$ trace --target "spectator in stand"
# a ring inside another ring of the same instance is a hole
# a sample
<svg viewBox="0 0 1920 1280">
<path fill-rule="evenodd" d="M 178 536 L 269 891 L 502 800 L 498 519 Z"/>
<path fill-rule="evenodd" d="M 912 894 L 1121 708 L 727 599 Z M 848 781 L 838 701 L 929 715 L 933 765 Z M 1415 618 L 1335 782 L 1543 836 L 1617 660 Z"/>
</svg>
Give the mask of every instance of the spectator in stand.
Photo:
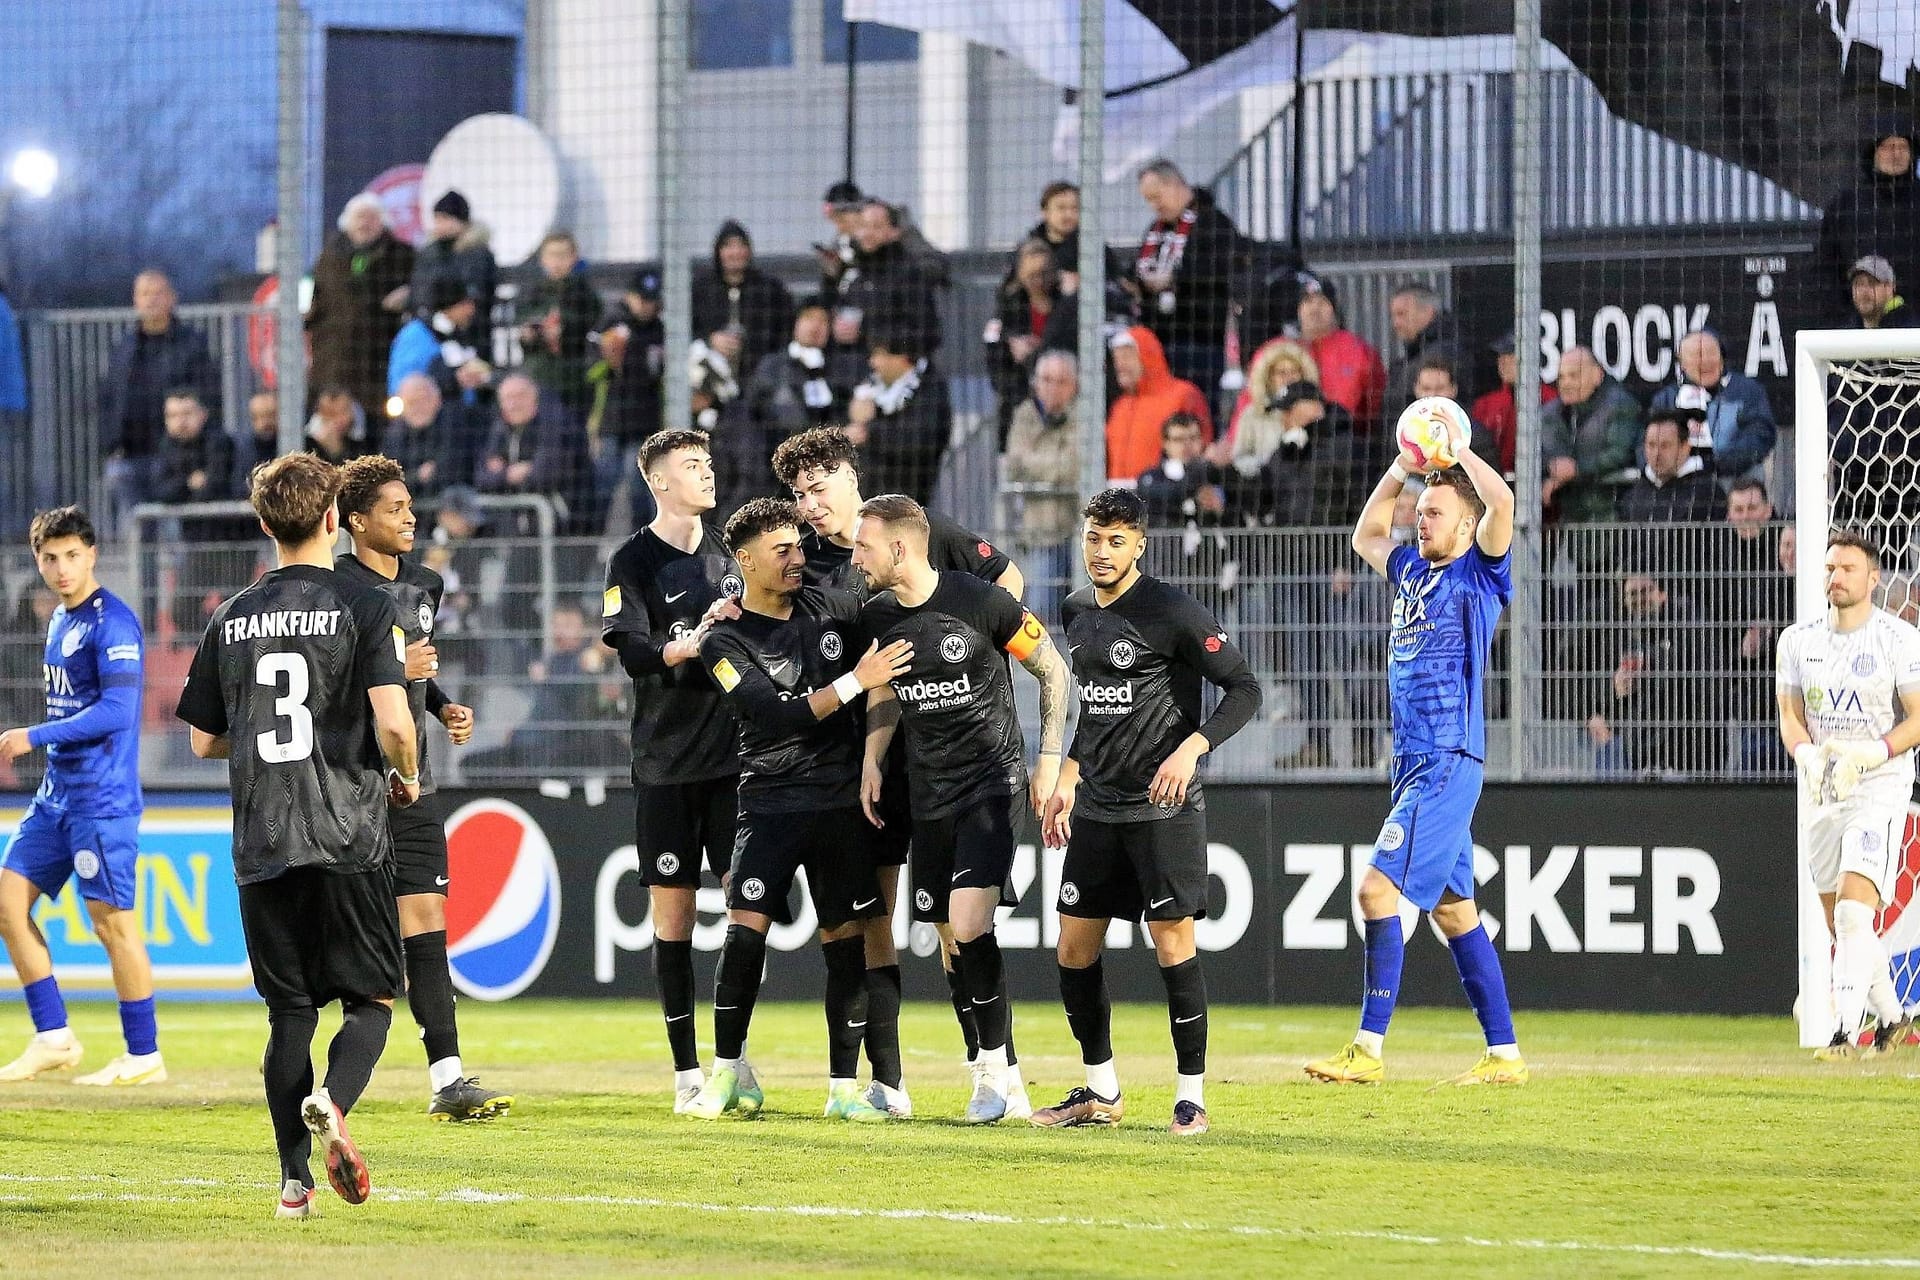
<svg viewBox="0 0 1920 1280">
<path fill-rule="evenodd" d="M 1678 346 L 1682 383 L 1661 389 L 1650 404 L 1654 411 L 1676 408 L 1705 411 L 1703 419 L 1694 420 L 1691 447 L 1708 471 L 1726 484 L 1749 474 L 1757 474 L 1773 450 L 1778 432 L 1766 392 L 1754 378 L 1726 368 L 1721 340 L 1715 332 L 1700 330 L 1685 335 Z"/>
<path fill-rule="evenodd" d="M 1164 426 L 1174 413 L 1185 413 L 1199 422 L 1204 446 L 1214 435 L 1207 399 L 1198 387 L 1171 374 L 1158 337 L 1143 325 L 1113 335 L 1108 343 L 1113 372 L 1121 393 L 1110 406 L 1106 427 L 1107 471 L 1110 479 L 1125 483 L 1154 466 L 1163 454 Z"/>
<path fill-rule="evenodd" d="M 152 500 L 174 506 L 226 500 L 236 494 L 233 471 L 234 443 L 223 429 L 209 426 L 208 413 L 196 388 L 185 386 L 171 389 L 164 398 L 165 433 L 157 452 Z M 174 565 L 171 620 L 176 631 L 190 635 L 199 630 L 224 594 L 230 593 L 235 573 L 229 568 L 229 554 L 216 544 L 257 529 L 257 522 L 203 517 L 167 520 L 161 536 Z"/>
<path fill-rule="evenodd" d="M 154 476 L 155 454 L 164 432 L 164 397 L 171 388 L 193 386 L 212 417 L 219 416 L 219 378 L 205 336 L 181 322 L 175 312 L 177 297 L 165 273 L 150 269 L 136 276 L 132 292 L 137 325 L 114 346 L 101 387 L 101 452 L 104 459 L 104 476 L 117 522 L 124 510 L 150 497 Z"/>
<path fill-rule="evenodd" d="M 942 335 L 937 296 L 938 280 L 910 251 L 905 240 L 905 219 L 899 207 L 870 197 L 861 208 L 855 232 L 857 262 L 839 278 L 835 339 L 846 346 L 871 345 L 871 334 L 883 330 L 928 352 L 938 350 Z"/>
<path fill-rule="evenodd" d="M 32 472 L 28 452 L 30 445 L 25 415 L 28 408 L 28 386 L 20 332 L 4 279 L 0 279 L 0 446 L 5 450 L 0 455 L 0 533 L 10 537 L 25 533 L 33 513 Z"/>
<path fill-rule="evenodd" d="M 502 746 L 467 753 L 460 762 L 463 775 L 474 781 L 494 782 L 541 777 L 546 770 L 571 772 L 599 766 L 612 773 L 626 753 L 626 736 L 620 723 L 624 680 L 616 664 L 610 672 L 608 650 L 591 640 L 584 609 L 574 600 L 559 601 L 548 620 L 545 652 L 526 666 L 526 681 L 534 690 L 527 718 L 511 730 Z"/>
<path fill-rule="evenodd" d="M 1300 343 L 1286 336 L 1270 339 L 1259 347 L 1249 364 L 1245 387 L 1237 399 L 1227 431 L 1214 441 L 1208 451 L 1209 459 L 1222 467 L 1231 465 L 1235 457 L 1258 456 L 1253 465 L 1256 469 L 1271 452 L 1274 436 L 1270 429 L 1258 445 L 1250 444 L 1243 447 L 1242 426 L 1249 412 L 1266 414 L 1270 419 L 1277 411 L 1277 403 L 1293 385 L 1304 383 L 1318 385 L 1319 369 L 1316 361 Z"/>
<path fill-rule="evenodd" d="M 1431 356 L 1423 360 L 1416 370 L 1412 390 L 1415 399 L 1434 397 L 1445 398 L 1458 404 L 1460 398 L 1454 364 L 1447 358 Z M 1471 426 L 1470 449 L 1483 460 L 1497 457 L 1498 443 L 1490 429 L 1483 423 L 1469 416 Z"/>
<path fill-rule="evenodd" d="M 1621 625 L 1613 630 L 1617 638 L 1611 673 L 1603 679 L 1587 728 L 1601 770 L 1658 778 L 1719 771 L 1724 765 L 1725 724 L 1719 696 L 1724 664 L 1714 629 L 1707 625 L 1696 602 L 1671 592 L 1658 576 L 1644 568 L 1632 567 L 1623 574 L 1621 586 Z"/>
<path fill-rule="evenodd" d="M 1138 173 L 1138 191 L 1154 216 L 1137 253 L 1134 275 L 1143 293 L 1143 320 L 1160 341 L 1174 375 L 1199 387 L 1210 403 L 1220 393 L 1225 367 L 1225 341 L 1230 314 L 1233 261 L 1240 237 L 1231 220 L 1214 203 L 1210 193 L 1196 191 L 1173 162 L 1161 157 L 1143 166 Z"/>
<path fill-rule="evenodd" d="M 791 435 L 816 427 L 845 422 L 853 389 L 851 384 L 836 384 L 828 364 L 827 350 L 830 339 L 830 311 L 824 300 L 812 295 L 798 303 L 786 348 L 765 355 L 751 373 L 742 395 L 744 412 L 767 445 L 760 459 L 770 458 L 772 450 Z"/>
<path fill-rule="evenodd" d="M 1055 266 L 1061 276 L 1063 290 L 1070 294 L 1078 291 L 1081 209 L 1079 188 L 1071 182 L 1053 181 L 1043 189 L 1039 202 L 1041 220 L 1028 231 L 1024 243 L 1037 240 L 1049 246 Z M 1106 252 L 1109 283 L 1126 280 L 1130 275 L 1125 258 L 1110 247 Z"/>
<path fill-rule="evenodd" d="M 608 501 L 610 519 L 616 529 L 643 527 L 653 519 L 654 506 L 649 488 L 637 479 L 638 443 L 661 428 L 664 410 L 665 327 L 661 315 L 661 273 L 657 264 L 643 264 L 632 274 L 620 303 L 604 318 L 594 338 L 602 358 L 589 374 L 600 385 L 596 395 L 600 417 L 595 487 Z"/>
<path fill-rule="evenodd" d="M 1485 425 L 1495 441 L 1499 450 L 1497 465 L 1504 475 L 1513 477 L 1517 442 L 1517 407 L 1515 389 L 1517 382 L 1518 359 L 1512 334 L 1503 334 L 1489 345 L 1495 357 L 1499 385 L 1476 399 L 1469 412 L 1472 419 Z M 1539 388 L 1539 399 L 1543 406 L 1552 403 L 1557 395 L 1552 383 L 1542 382 Z M 1636 404 L 1635 415 L 1637 421 L 1638 408 Z"/>
<path fill-rule="evenodd" d="M 737 349 L 727 353 L 735 369 L 751 372 L 765 356 L 778 351 L 787 341 L 793 323 L 794 301 L 785 284 L 756 266 L 751 239 L 742 223 L 729 219 L 720 226 L 713 244 L 711 265 L 696 271 L 691 294 L 692 333 L 716 346 L 716 336 L 725 331 L 738 334 Z"/>
<path fill-rule="evenodd" d="M 947 381 L 933 364 L 915 326 L 893 332 L 878 328 L 870 334 L 872 378 L 857 387 L 850 405 L 847 435 L 859 450 L 859 470 L 863 491 L 904 494 L 927 506 L 951 435 L 953 412 Z"/>
<path fill-rule="evenodd" d="M 1400 348 L 1391 363 L 1384 402 L 1382 421 L 1391 426 L 1416 396 L 1412 387 L 1422 364 L 1432 358 L 1444 359 L 1452 366 L 1458 366 L 1461 350 L 1454 318 L 1442 308 L 1440 296 L 1428 286 L 1406 283 L 1389 297 L 1389 322 Z"/>
<path fill-rule="evenodd" d="M 279 429 L 277 396 L 271 390 L 254 393 L 248 400 L 249 431 L 236 446 L 233 474 L 235 497 L 247 493 L 249 477 L 255 468 L 279 456 Z"/>
<path fill-rule="evenodd" d="M 1333 286 L 1309 274 L 1302 282 L 1303 291 L 1297 310 L 1301 342 L 1305 344 L 1319 373 L 1316 380 L 1328 402 L 1341 406 L 1352 418 L 1355 432 L 1370 436 L 1379 434 L 1387 375 L 1379 353 L 1356 334 L 1343 327 Z"/>
<path fill-rule="evenodd" d="M 735 361 L 742 344 L 739 329 L 728 327 L 710 335 L 708 339 L 695 338 L 689 346 L 687 372 L 690 386 L 691 410 L 697 428 L 711 433 L 719 429 L 723 416 L 738 399 L 741 393 L 739 369 Z"/>
<path fill-rule="evenodd" d="M 406 473 L 406 482 L 415 500 L 424 503 L 449 486 L 472 484 L 476 446 L 470 413 L 460 401 L 445 401 L 433 379 L 423 374 L 413 374 L 403 380 L 398 395 L 401 413 L 390 421 L 382 441 L 382 452 L 400 464 Z"/>
<path fill-rule="evenodd" d="M 1849 283 L 1852 307 L 1844 327 L 1868 330 L 1920 327 L 1920 319 L 1899 293 L 1895 270 L 1885 257 L 1869 254 L 1853 263 L 1849 273 Z"/>
<path fill-rule="evenodd" d="M 1543 407 L 1541 423 L 1541 450 L 1545 476 L 1541 490 L 1542 503 L 1563 524 L 1611 521 L 1618 512 L 1621 492 L 1633 465 L 1636 448 L 1644 433 L 1640 406 L 1624 387 L 1607 374 L 1589 349 L 1576 346 L 1564 351 L 1559 366 L 1556 401 Z"/>
<path fill-rule="evenodd" d="M 484 536 L 489 519 L 476 491 L 469 486 L 455 485 L 442 490 L 432 513 L 432 532 L 423 541 L 422 563 L 442 575 L 445 587 L 433 637 L 444 669 L 454 665 L 470 676 L 512 669 L 516 662 L 489 662 L 491 656 L 505 652 L 494 642 L 475 635 L 500 628 L 500 596 L 505 576 L 496 553 Z"/>
<path fill-rule="evenodd" d="M 1627 523 L 1716 522 L 1725 517 L 1725 500 L 1717 483 L 1692 453 L 1689 444 L 1689 416 L 1684 409 L 1657 409 L 1649 415 L 1644 434 L 1645 466 L 1620 498 L 1618 517 Z"/>
<path fill-rule="evenodd" d="M 601 312 L 601 299 L 590 282 L 572 234 L 558 230 L 545 236 L 538 250 L 541 278 L 528 294 L 524 314 L 532 319 L 521 326 L 519 335 L 524 352 L 523 371 L 577 417 L 584 419 L 592 407 L 587 373 L 590 361 L 589 337 Z"/>
<path fill-rule="evenodd" d="M 1156 464 L 1137 475 L 1136 486 L 1147 507 L 1149 519 L 1154 529 L 1209 528 L 1222 524 L 1228 511 L 1223 473 L 1204 457 L 1205 423 L 1197 414 L 1176 411 L 1164 421 L 1161 434 L 1161 455 Z"/>
<path fill-rule="evenodd" d="M 337 232 L 329 238 L 313 268 L 312 298 L 304 320 L 311 351 L 309 385 L 345 385 L 363 406 L 380 406 L 386 400 L 386 366 L 391 346 L 407 316 L 408 284 L 415 266 L 415 249 L 396 238 L 386 226 L 384 208 L 378 196 L 363 191 L 349 200 L 337 220 Z"/>
<path fill-rule="evenodd" d="M 320 388 L 315 397 L 315 408 L 305 427 L 306 450 L 337 466 L 366 451 L 368 432 L 365 413 L 346 388 L 338 385 Z"/>
<path fill-rule="evenodd" d="M 478 312 L 478 303 L 459 281 L 442 278 L 430 283 L 423 308 L 398 331 L 388 359 L 387 397 L 397 396 L 400 383 L 412 373 L 426 373 L 436 381 L 444 397 L 474 403 L 479 390 L 490 384 L 492 367 L 462 335 L 470 331 Z"/>
<path fill-rule="evenodd" d="M 1849 300 L 1840 286 L 1849 279 L 1848 265 L 1870 255 L 1886 259 L 1898 281 L 1920 280 L 1920 182 L 1915 178 L 1916 134 L 1911 121 L 1890 117 L 1876 121 L 1874 130 L 1863 140 L 1863 173 L 1851 185 L 1828 201 L 1822 218 L 1814 269 L 1822 294 L 1822 310 L 1838 315 Z"/>
<path fill-rule="evenodd" d="M 1297 383 L 1288 388 L 1274 408 L 1278 430 L 1239 507 L 1261 523 L 1289 527 L 1323 528 L 1349 525 L 1356 516 L 1365 490 L 1371 484 L 1364 441 L 1357 440 L 1344 413 L 1327 404 L 1319 389 L 1311 383 Z"/>
<path fill-rule="evenodd" d="M 1012 416 L 1002 472 L 1008 484 L 1022 486 L 1016 501 L 1021 563 L 1028 575 L 1028 601 L 1047 626 L 1057 625 L 1062 588 L 1074 580 L 1073 550 L 1080 525 L 1079 478 L 1082 433 L 1077 418 L 1078 373 L 1076 357 L 1064 350 L 1047 350 L 1035 357 L 1031 395 L 1020 402 Z"/>
<path fill-rule="evenodd" d="M 477 304 L 471 318 L 453 335 L 464 345 L 484 354 L 492 351 L 491 310 L 498 283 L 498 269 L 490 245 L 490 230 L 473 219 L 468 201 L 459 191 L 448 190 L 433 205 L 429 221 L 430 241 L 417 252 L 409 291 L 410 305 L 417 309 L 436 297 L 435 281 L 450 281 L 460 286 L 459 293 Z"/>
<path fill-rule="evenodd" d="M 829 299 L 837 298 L 841 278 L 857 262 L 859 250 L 855 235 L 866 198 L 857 184 L 845 179 L 830 185 L 823 196 L 823 214 L 834 229 L 828 241 L 812 245 L 822 269 L 821 297 Z"/>
<path fill-rule="evenodd" d="M 1075 301 L 1064 294 L 1053 250 L 1044 240 L 1034 239 L 1025 242 L 1016 252 L 1013 270 L 998 292 L 996 317 L 989 321 L 982 336 L 989 371 L 997 398 L 1000 449 L 1005 450 L 1008 430 L 1015 408 L 1023 401 L 1031 383 L 1035 359 L 1044 350 L 1071 350 L 1076 346 L 1078 329 Z"/>
<path fill-rule="evenodd" d="M 1782 527 L 1777 520 L 1764 484 L 1755 478 L 1737 481 L 1728 495 L 1727 524 L 1711 562 L 1715 567 L 1713 581 L 1721 598 L 1714 602 L 1714 620 L 1728 629 L 1727 650 L 1732 654 L 1727 713 L 1735 723 L 1738 746 L 1737 767 L 1744 773 L 1775 777 L 1786 775 L 1792 766 L 1776 731 L 1773 662 L 1778 634 L 1792 622 L 1794 585 L 1790 574 L 1780 571 Z"/>
<path fill-rule="evenodd" d="M 556 501 L 563 532 L 573 534 L 593 531 L 592 482 L 585 431 L 556 399 L 544 395 L 536 383 L 519 372 L 504 378 L 498 388 L 496 417 L 486 441 L 475 477 L 476 487 L 484 493 L 542 495 Z"/>
</svg>

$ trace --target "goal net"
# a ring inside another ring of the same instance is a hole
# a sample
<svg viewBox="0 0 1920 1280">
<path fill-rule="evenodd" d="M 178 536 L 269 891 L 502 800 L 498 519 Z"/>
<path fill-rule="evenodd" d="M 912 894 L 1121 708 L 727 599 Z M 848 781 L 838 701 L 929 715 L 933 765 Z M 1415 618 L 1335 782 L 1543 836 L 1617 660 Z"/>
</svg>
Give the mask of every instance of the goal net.
<svg viewBox="0 0 1920 1280">
<path fill-rule="evenodd" d="M 1858 529 L 1883 549 L 1880 607 L 1920 625 L 1920 329 L 1873 331 L 1804 331 L 1798 334 L 1795 377 L 1795 594 L 1797 619 L 1819 617 L 1826 609 L 1823 565 L 1827 530 L 1837 526 Z M 1823 911 L 1809 876 L 1805 847 L 1799 848 L 1799 1035 L 1804 1047 L 1827 1044 L 1835 1025 L 1830 989 L 1831 945 Z M 1879 927 L 1890 953 L 1895 987 L 1908 1009 L 1920 1008 L 1920 905 L 1913 902 L 1920 885 L 1920 809 L 1910 805 L 1904 840 L 1904 855 L 1891 902 L 1884 905 Z"/>
</svg>

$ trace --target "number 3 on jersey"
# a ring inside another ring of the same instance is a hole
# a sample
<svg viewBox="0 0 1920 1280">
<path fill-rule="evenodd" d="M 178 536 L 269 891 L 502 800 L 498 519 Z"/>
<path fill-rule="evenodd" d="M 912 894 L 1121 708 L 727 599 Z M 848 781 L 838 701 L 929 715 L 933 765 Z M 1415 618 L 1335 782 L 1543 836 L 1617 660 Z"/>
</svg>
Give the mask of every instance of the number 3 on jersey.
<svg viewBox="0 0 1920 1280">
<path fill-rule="evenodd" d="M 310 670 L 306 657 L 297 653 L 269 653 L 257 658 L 255 673 L 256 683 L 275 690 L 274 712 L 278 719 L 285 721 L 285 737 L 277 729 L 256 735 L 257 755 L 263 763 L 273 764 L 296 762 L 311 757 L 314 745 L 314 727 L 312 715 L 306 703 L 310 688 Z"/>
</svg>

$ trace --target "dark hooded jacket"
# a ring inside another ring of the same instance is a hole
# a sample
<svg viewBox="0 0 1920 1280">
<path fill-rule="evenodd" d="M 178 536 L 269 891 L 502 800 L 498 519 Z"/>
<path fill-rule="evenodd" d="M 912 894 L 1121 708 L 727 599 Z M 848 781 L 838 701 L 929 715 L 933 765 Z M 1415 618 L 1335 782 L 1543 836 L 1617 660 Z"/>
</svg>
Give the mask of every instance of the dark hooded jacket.
<svg viewBox="0 0 1920 1280">
<path fill-rule="evenodd" d="M 719 248 L 729 238 L 739 238 L 752 247 L 751 239 L 743 225 L 731 219 L 722 224 L 715 236 L 710 264 L 697 270 L 692 286 L 692 336 L 702 339 L 733 324 L 742 331 L 742 354 L 734 364 L 737 370 L 753 370 L 764 355 L 784 348 L 791 334 L 794 311 L 793 298 L 785 285 L 750 262 L 741 283 L 729 286 L 720 271 Z"/>
<path fill-rule="evenodd" d="M 1884 119 L 1863 142 L 1863 164 L 1856 181 L 1829 200 L 1822 218 L 1816 258 L 1816 278 L 1822 310 L 1837 308 L 1840 315 L 1852 315 L 1850 266 L 1862 256 L 1873 254 L 1885 257 L 1894 268 L 1898 291 L 1909 298 L 1920 292 L 1920 181 L 1911 170 L 1901 175 L 1883 175 L 1874 168 L 1874 153 L 1880 141 L 1893 136 L 1906 136 L 1916 156 L 1920 156 L 1920 130 L 1892 119 Z"/>
</svg>

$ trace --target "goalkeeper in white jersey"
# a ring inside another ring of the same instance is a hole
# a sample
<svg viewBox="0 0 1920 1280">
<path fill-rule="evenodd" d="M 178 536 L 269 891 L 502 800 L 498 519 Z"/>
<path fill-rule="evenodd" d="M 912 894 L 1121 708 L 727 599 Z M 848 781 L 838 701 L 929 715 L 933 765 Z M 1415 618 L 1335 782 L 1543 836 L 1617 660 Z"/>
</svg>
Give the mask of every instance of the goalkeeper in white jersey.
<svg viewBox="0 0 1920 1280">
<path fill-rule="evenodd" d="M 1911 1026 L 1892 985 L 1887 954 L 1875 930 L 1876 913 L 1890 895 L 1903 858 L 1905 818 L 1915 774 L 1912 750 L 1920 740 L 1920 631 L 1871 603 L 1880 580 L 1879 549 L 1860 535 L 1842 531 L 1830 535 L 1824 566 L 1828 614 L 1787 628 L 1778 642 L 1776 683 L 1781 737 L 1794 759 L 1804 796 L 1800 822 L 1815 884 L 1835 943 L 1831 990 L 1838 1022 L 1831 1044 L 1815 1053 L 1823 1062 L 1850 1059 L 1870 1005 L 1875 1018 L 1873 1053 L 1890 1053 L 1902 1044 Z"/>
</svg>

